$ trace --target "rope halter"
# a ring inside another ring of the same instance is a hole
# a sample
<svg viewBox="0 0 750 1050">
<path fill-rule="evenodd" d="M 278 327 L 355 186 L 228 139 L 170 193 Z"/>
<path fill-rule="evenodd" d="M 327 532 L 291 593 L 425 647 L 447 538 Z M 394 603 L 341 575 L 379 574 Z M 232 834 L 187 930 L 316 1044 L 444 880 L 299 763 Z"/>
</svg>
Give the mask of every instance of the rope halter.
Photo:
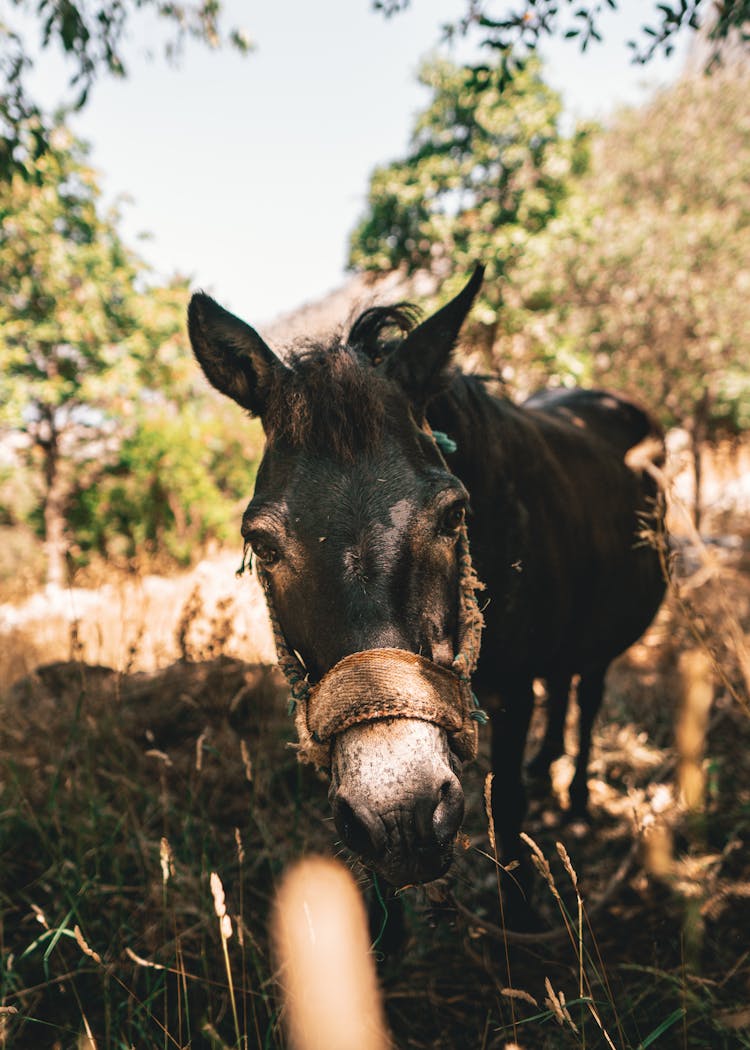
<svg viewBox="0 0 750 1050">
<path fill-rule="evenodd" d="M 331 763 L 331 745 L 335 736 L 356 725 L 389 718 L 412 718 L 436 724 L 446 731 L 453 751 L 462 760 L 475 759 L 478 747 L 478 724 L 488 721 L 471 688 L 471 678 L 479 657 L 483 619 L 476 595 L 481 586 L 472 564 L 465 522 L 461 527 L 457 543 L 458 571 L 458 650 L 449 669 L 414 653 L 399 649 L 374 649 L 348 654 L 332 668 L 313 686 L 300 659 L 287 642 L 276 614 L 267 569 L 256 559 L 255 568 L 266 599 L 280 667 L 290 686 L 290 714 L 294 715 L 298 741 L 298 759 L 329 771 Z M 444 447 L 444 435 L 431 432 L 438 448 Z"/>
</svg>

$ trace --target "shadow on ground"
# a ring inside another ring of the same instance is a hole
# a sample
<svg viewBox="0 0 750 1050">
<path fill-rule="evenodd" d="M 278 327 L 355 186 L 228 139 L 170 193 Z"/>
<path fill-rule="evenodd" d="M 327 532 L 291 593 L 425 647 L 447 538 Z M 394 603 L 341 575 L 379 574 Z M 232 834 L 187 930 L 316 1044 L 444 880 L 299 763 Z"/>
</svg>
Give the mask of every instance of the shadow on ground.
<svg viewBox="0 0 750 1050">
<path fill-rule="evenodd" d="M 181 661 L 162 671 L 129 675 L 78 663 L 53 663 L 18 682 L 3 699 L 0 750 L 2 754 L 2 943 L 0 1041 L 16 1047 L 283 1047 L 266 931 L 270 900 L 284 865 L 305 851 L 338 852 L 323 781 L 294 759 L 284 683 L 275 669 L 222 657 L 206 662 Z M 676 797 L 673 728 L 681 694 L 676 654 L 697 639 L 679 607 L 666 608 L 646 638 L 613 667 L 591 767 L 592 825 L 586 831 L 564 823 L 565 783 L 573 768 L 565 758 L 556 767 L 556 798 L 533 801 L 526 829 L 546 857 L 559 899 L 540 874 L 534 902 L 550 935 L 505 945 L 491 929 L 499 924 L 498 871 L 490 850 L 482 799 L 488 747 L 465 774 L 468 815 L 456 868 L 444 885 L 403 891 L 409 933 L 402 956 L 381 961 L 381 975 L 394 1042 L 402 1048 L 520 1047 L 750 1047 L 750 719 L 733 692 L 741 685 L 704 608 L 700 615 L 727 680 L 718 680 L 705 753 L 706 807 L 691 816 Z M 208 884 L 212 870 L 222 879 L 234 926 L 225 954 Z M 747 578 L 722 595 L 748 631 Z M 575 886 L 556 849 L 563 842 L 578 878 L 583 910 L 579 913 Z M 368 876 L 355 864 L 353 869 L 364 889 Z"/>
</svg>

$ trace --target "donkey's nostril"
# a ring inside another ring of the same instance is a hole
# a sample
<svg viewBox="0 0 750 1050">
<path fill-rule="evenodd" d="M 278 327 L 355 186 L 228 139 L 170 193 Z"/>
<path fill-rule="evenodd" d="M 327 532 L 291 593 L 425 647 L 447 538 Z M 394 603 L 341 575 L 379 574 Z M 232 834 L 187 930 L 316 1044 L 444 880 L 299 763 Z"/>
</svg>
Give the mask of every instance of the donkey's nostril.
<svg viewBox="0 0 750 1050">
<path fill-rule="evenodd" d="M 446 846 L 452 841 L 459 829 L 464 815 L 464 796 L 458 781 L 454 776 L 442 782 L 439 792 L 439 799 L 432 816 L 432 825 L 436 840 L 440 846 Z"/>
<path fill-rule="evenodd" d="M 353 851 L 365 857 L 374 859 L 382 853 L 385 841 L 383 828 L 377 818 L 363 804 L 355 807 L 339 792 L 333 800 L 333 812 L 335 825 L 346 845 Z"/>
</svg>

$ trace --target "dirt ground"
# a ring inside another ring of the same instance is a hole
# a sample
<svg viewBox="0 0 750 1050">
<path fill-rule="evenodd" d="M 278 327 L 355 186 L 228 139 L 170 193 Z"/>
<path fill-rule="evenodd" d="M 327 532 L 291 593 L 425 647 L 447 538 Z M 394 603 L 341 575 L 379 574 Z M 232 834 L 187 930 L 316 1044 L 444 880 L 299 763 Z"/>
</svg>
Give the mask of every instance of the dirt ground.
<svg viewBox="0 0 750 1050">
<path fill-rule="evenodd" d="M 283 1047 L 284 1040 L 267 932 L 270 905 L 282 871 L 295 858 L 312 851 L 344 855 L 368 899 L 373 892 L 369 875 L 341 849 L 331 818 L 324 781 L 295 760 L 284 682 L 269 664 L 270 637 L 256 600 L 247 601 L 244 642 L 263 659 L 239 660 L 233 608 L 199 590 L 188 576 L 166 604 L 173 620 L 169 666 L 138 671 L 139 647 L 109 668 L 79 649 L 46 663 L 40 646 L 32 672 L 19 674 L 0 700 L 0 902 L 0 1044 L 15 1047 Z M 499 871 L 492 854 L 483 802 L 489 740 L 484 732 L 480 759 L 465 769 L 467 816 L 453 871 L 441 884 L 403 890 L 407 939 L 398 954 L 385 956 L 376 938 L 381 986 L 395 1046 L 402 1048 L 511 1047 L 750 1048 L 750 712 L 748 694 L 750 619 L 750 528 L 742 516 L 703 544 L 686 534 L 676 543 L 673 592 L 647 635 L 612 666 L 590 766 L 592 823 L 586 828 L 565 822 L 566 786 L 573 769 L 570 756 L 555 764 L 553 797 L 532 800 L 525 828 L 541 855 L 533 894 L 540 929 L 503 941 L 498 887 L 513 874 Z M 209 887 L 210 872 L 220 874 L 235 928 L 225 956 Z M 541 684 L 530 749 L 544 724 L 544 696 Z M 568 754 L 576 753 L 574 704 L 568 728 Z"/>
</svg>

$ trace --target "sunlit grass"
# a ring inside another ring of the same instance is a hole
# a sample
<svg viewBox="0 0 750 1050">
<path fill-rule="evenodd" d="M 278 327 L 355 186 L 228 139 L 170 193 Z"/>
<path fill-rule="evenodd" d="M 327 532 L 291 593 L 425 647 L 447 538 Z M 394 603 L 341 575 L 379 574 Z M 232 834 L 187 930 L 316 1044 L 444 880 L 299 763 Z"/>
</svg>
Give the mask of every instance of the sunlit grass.
<svg viewBox="0 0 750 1050">
<path fill-rule="evenodd" d="M 256 581 L 250 575 L 238 581 L 235 576 L 241 554 L 230 552 L 204 561 L 193 570 L 170 577 L 111 574 L 94 589 L 73 587 L 51 592 L 41 592 L 15 609 L 0 606 L 0 682 L 6 687 L 41 664 L 74 659 L 128 673 L 161 668 L 184 656 L 194 659 L 209 659 L 222 653 L 247 659 L 271 662 L 274 658 L 273 641 Z"/>
</svg>

